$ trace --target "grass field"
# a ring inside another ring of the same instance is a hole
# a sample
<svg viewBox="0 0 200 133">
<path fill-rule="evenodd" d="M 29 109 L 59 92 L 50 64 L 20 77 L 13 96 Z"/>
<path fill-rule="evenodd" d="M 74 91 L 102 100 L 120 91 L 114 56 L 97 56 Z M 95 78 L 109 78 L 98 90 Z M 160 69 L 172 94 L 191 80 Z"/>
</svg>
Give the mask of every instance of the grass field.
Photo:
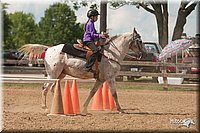
<svg viewBox="0 0 200 133">
<path fill-rule="evenodd" d="M 116 86 L 115 84 L 116 90 L 125 90 L 129 89 L 134 90 L 155 90 L 164 91 L 163 88 L 163 86 L 158 84 L 157 85 L 153 84 L 147 80 L 146 83 L 136 82 L 116 82 Z M 19 86 L 17 87 L 18 89 L 22 88 L 31 87 L 29 86 L 36 87 L 41 87 L 44 85 L 40 83 L 39 84 L 31 83 L 25 84 L 19 83 L 17 84 L 5 83 L 2 85 L 8 87 Z M 168 86 L 168 91 L 197 91 L 198 89 L 198 87 L 186 87 L 188 86 L 183 87 L 175 86 Z M 85 89 L 91 89 L 93 87 L 94 83 L 92 82 L 77 82 L 77 84 L 78 88 Z M 63 80 L 61 83 L 61 87 L 64 87 L 65 82 Z M 70 81 L 70 86 L 72 83 L 72 81 Z M 143 82 L 145 82 L 144 80 Z"/>
</svg>

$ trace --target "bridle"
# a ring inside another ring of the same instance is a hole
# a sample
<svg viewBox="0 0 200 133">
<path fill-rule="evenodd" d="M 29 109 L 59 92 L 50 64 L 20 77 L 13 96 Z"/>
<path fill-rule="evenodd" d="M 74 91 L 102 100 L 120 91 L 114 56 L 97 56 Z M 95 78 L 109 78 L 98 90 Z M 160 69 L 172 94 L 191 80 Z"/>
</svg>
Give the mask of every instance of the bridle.
<svg viewBox="0 0 200 133">
<path fill-rule="evenodd" d="M 142 44 L 141 36 L 138 34 L 135 35 L 137 36 L 133 36 L 132 41 L 133 41 L 135 46 L 138 47 L 139 51 L 142 51 L 143 47 L 139 44 Z M 139 58 L 135 57 L 138 61 L 139 60 L 142 58 L 142 52 L 139 52 L 139 56 L 140 54 Z M 133 57 L 127 54 L 127 57 L 131 58 Z M 133 43 L 131 43 L 131 46 L 130 44 L 129 49 L 132 47 Z"/>
</svg>

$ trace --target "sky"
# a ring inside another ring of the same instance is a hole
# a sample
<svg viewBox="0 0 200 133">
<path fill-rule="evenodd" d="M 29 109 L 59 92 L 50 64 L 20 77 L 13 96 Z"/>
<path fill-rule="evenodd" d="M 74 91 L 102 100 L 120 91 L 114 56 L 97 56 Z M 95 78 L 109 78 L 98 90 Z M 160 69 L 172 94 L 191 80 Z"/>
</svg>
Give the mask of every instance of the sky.
<svg viewBox="0 0 200 133">
<path fill-rule="evenodd" d="M 116 10 L 110 9 L 108 6 L 107 26 L 108 27 L 110 36 L 127 32 L 132 32 L 133 28 L 135 27 L 138 32 L 141 36 L 143 41 L 147 41 L 158 42 L 157 27 L 156 20 L 154 15 L 146 11 L 142 8 L 138 9 L 134 6 L 130 6 L 126 5 Z M 5 2 L 10 4 L 7 9 L 8 13 L 12 13 L 17 11 L 21 11 L 29 13 L 32 13 L 35 17 L 36 22 L 39 22 L 42 16 L 43 18 L 44 14 L 44 11 L 51 5 L 56 2 L 61 2 L 64 0 L 44 0 L 39 2 L 38 0 L 2 0 L 2 2 Z M 170 42 L 177 15 L 180 2 L 179 0 L 173 1 L 175 0 L 169 0 L 169 40 Z M 196 21 L 197 9 L 196 9 L 188 16 L 184 31 L 189 36 L 194 37 L 196 33 L 197 26 Z M 77 11 L 75 11 L 75 12 L 77 16 L 77 22 L 84 23 L 87 21 L 86 13 L 89 8 L 90 7 L 82 7 Z M 100 32 L 99 29 L 99 21 L 95 23 L 96 30 Z M 69 5 L 71 5 L 70 2 Z"/>
</svg>

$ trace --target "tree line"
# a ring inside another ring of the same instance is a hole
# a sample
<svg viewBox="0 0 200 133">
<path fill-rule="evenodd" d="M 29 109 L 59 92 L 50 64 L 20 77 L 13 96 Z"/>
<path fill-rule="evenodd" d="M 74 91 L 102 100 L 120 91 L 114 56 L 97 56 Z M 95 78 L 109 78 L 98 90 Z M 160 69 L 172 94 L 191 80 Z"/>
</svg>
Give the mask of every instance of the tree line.
<svg viewBox="0 0 200 133">
<path fill-rule="evenodd" d="M 4 31 L 3 40 L 3 44 L 2 48 L 5 49 L 17 49 L 23 45 L 26 44 L 31 43 L 44 44 L 50 46 L 56 45 L 60 43 L 73 43 L 75 42 L 77 38 L 82 38 L 84 30 L 83 29 L 83 24 L 79 23 L 76 22 L 77 18 L 74 11 L 65 3 L 55 3 L 49 6 L 49 8 L 45 10 L 45 14 L 38 23 L 35 22 L 34 15 L 30 13 L 26 13 L 21 11 L 10 13 L 6 12 L 8 4 L 7 3 L 3 3 L 3 25 Z"/>
</svg>

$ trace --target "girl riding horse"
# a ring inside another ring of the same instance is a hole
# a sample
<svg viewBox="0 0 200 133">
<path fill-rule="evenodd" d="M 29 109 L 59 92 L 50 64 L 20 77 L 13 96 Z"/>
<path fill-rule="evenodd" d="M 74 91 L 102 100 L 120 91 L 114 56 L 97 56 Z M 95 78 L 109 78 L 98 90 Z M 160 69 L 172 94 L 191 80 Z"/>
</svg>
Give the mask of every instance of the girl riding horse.
<svg viewBox="0 0 200 133">
<path fill-rule="evenodd" d="M 84 28 L 85 32 L 84 34 L 83 41 L 84 45 L 88 46 L 92 51 L 93 52 L 92 54 L 87 61 L 87 62 L 84 69 L 82 70 L 90 72 L 89 71 L 93 72 L 92 67 L 93 66 L 96 60 L 99 55 L 99 53 L 100 51 L 95 43 L 96 39 L 102 38 L 103 39 L 108 38 L 108 34 L 103 32 L 101 33 L 103 34 L 98 34 L 96 31 L 94 24 L 98 19 L 98 15 L 100 15 L 98 11 L 94 9 L 90 9 L 87 13 L 88 20 L 85 25 Z"/>
</svg>

